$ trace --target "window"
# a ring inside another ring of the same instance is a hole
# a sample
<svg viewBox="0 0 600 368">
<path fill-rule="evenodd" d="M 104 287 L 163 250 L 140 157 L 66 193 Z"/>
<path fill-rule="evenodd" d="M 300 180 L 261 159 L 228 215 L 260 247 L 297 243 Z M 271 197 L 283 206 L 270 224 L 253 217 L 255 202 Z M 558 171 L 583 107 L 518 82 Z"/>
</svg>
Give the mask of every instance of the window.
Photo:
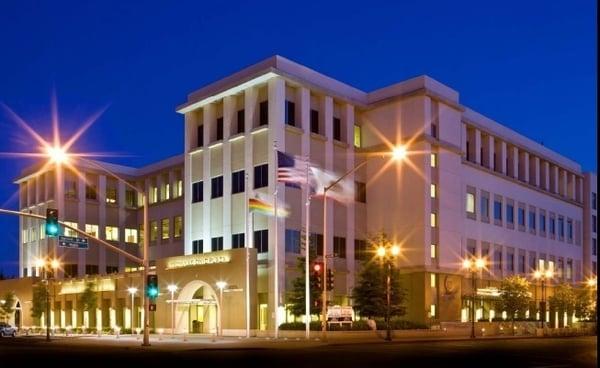
<svg viewBox="0 0 600 368">
<path fill-rule="evenodd" d="M 167 218 L 161 220 L 161 238 L 162 240 L 166 240 L 169 239 L 170 235 L 170 220 Z"/>
<path fill-rule="evenodd" d="M 435 304 L 431 304 L 430 306 L 430 310 L 429 313 L 431 318 L 435 318 L 436 316 L 436 306 Z"/>
<path fill-rule="evenodd" d="M 437 125 L 432 123 L 431 126 L 431 134 L 433 138 L 437 138 Z"/>
<path fill-rule="evenodd" d="M 211 179 L 211 197 L 212 199 L 222 197 L 223 195 L 223 178 L 224 177 L 220 176 L 219 177 L 215 177 Z"/>
<path fill-rule="evenodd" d="M 433 153 L 431 153 L 430 156 L 430 166 L 433 167 L 437 167 L 437 154 Z"/>
<path fill-rule="evenodd" d="M 431 288 L 435 288 L 436 286 L 436 275 L 435 273 L 431 273 L 430 276 L 430 286 Z"/>
<path fill-rule="evenodd" d="M 173 223 L 174 225 L 174 230 L 173 236 L 176 238 L 178 238 L 182 236 L 183 224 L 183 220 L 182 216 L 175 216 L 174 219 Z"/>
<path fill-rule="evenodd" d="M 355 181 L 355 201 L 357 202 L 366 203 L 366 184 L 361 182 Z"/>
<path fill-rule="evenodd" d="M 533 230 L 537 229 L 536 228 L 536 216 L 535 211 L 530 211 L 529 214 L 529 228 Z"/>
<path fill-rule="evenodd" d="M 223 117 L 219 117 L 216 121 L 216 140 L 222 140 L 223 138 Z"/>
<path fill-rule="evenodd" d="M 430 223 L 431 227 L 436 227 L 437 225 L 437 217 L 436 213 L 431 213 L 430 216 Z"/>
<path fill-rule="evenodd" d="M 334 257 L 345 258 L 346 258 L 346 239 L 343 237 L 335 237 L 334 235 L 333 242 L 333 247 Z"/>
<path fill-rule="evenodd" d="M 241 171 L 233 172 L 232 175 L 232 194 L 234 194 L 244 192 L 245 188 L 245 172 L 246 171 L 242 170 Z"/>
<path fill-rule="evenodd" d="M 567 260 L 566 272 L 566 279 L 570 280 L 572 277 L 572 260 Z"/>
<path fill-rule="evenodd" d="M 213 252 L 218 251 L 222 251 L 223 249 L 223 237 L 215 237 L 211 239 L 211 251 Z"/>
<path fill-rule="evenodd" d="M 259 125 L 267 125 L 269 121 L 268 106 L 268 101 L 264 101 L 259 104 Z"/>
<path fill-rule="evenodd" d="M 436 245 L 434 244 L 430 244 L 430 257 L 433 259 L 437 258 L 436 257 L 437 252 L 436 251 Z"/>
<path fill-rule="evenodd" d="M 145 225 L 141 224 L 139 226 L 139 232 L 138 230 L 139 238 L 139 244 L 142 245 L 144 240 L 144 226 Z"/>
<path fill-rule="evenodd" d="M 92 265 L 86 264 L 85 269 L 85 274 L 88 275 L 95 275 L 99 273 L 99 266 L 97 265 Z"/>
<path fill-rule="evenodd" d="M 86 193 L 86 199 L 91 200 L 97 200 L 97 193 L 96 186 L 94 185 L 86 185 L 85 189 Z"/>
<path fill-rule="evenodd" d="M 86 224 L 85 227 L 85 232 L 90 236 L 98 238 L 98 225 L 88 224 Z"/>
<path fill-rule="evenodd" d="M 165 183 L 161 185 L 161 190 L 160 197 L 161 201 L 165 201 L 170 199 L 170 184 L 166 183 Z"/>
<path fill-rule="evenodd" d="M 150 204 L 157 203 L 158 201 L 158 188 L 155 186 L 151 186 L 149 190 L 149 202 Z"/>
<path fill-rule="evenodd" d="M 518 225 L 524 227 L 525 225 L 525 212 L 524 208 L 519 208 L 518 211 Z"/>
<path fill-rule="evenodd" d="M 232 249 L 244 248 L 245 246 L 245 234 L 243 233 L 239 233 L 237 234 L 232 234 Z"/>
<path fill-rule="evenodd" d="M 361 133 L 361 127 L 358 125 L 354 125 L 354 146 L 358 148 L 359 148 L 362 146 Z"/>
<path fill-rule="evenodd" d="M 300 231 L 291 229 L 286 229 L 285 234 L 285 248 L 286 252 L 299 254 L 301 249 L 300 248 Z"/>
<path fill-rule="evenodd" d="M 467 213 L 474 214 L 475 212 L 475 195 L 472 193 L 467 193 L 466 196 L 466 209 Z"/>
<path fill-rule="evenodd" d="M 512 253 L 507 255 L 507 270 L 512 272 L 513 270 L 514 272 L 514 253 L 513 255 Z"/>
<path fill-rule="evenodd" d="M 157 240 L 158 232 L 158 222 L 156 221 L 151 221 L 150 226 L 150 241 L 155 241 Z"/>
<path fill-rule="evenodd" d="M 489 217 L 489 198 L 482 195 L 481 198 L 480 208 L 481 212 L 481 217 L 484 219 L 488 219 Z"/>
<path fill-rule="evenodd" d="M 138 240 L 138 230 L 136 229 L 129 228 L 125 228 L 125 242 L 130 243 L 137 244 Z"/>
<path fill-rule="evenodd" d="M 295 126 L 295 106 L 294 102 L 288 101 L 286 99 L 285 104 L 285 124 L 293 126 Z"/>
<path fill-rule="evenodd" d="M 258 253 L 264 253 L 268 252 L 268 230 L 264 229 L 266 230 L 259 230 L 254 232 L 254 247 L 256 248 Z"/>
<path fill-rule="evenodd" d="M 502 270 L 502 254 L 501 250 L 495 250 L 494 255 L 494 268 L 497 270 Z"/>
<path fill-rule="evenodd" d="M 558 223 L 559 237 L 562 238 L 564 237 L 564 218 L 560 217 L 559 216 Z"/>
<path fill-rule="evenodd" d="M 108 265 L 104 268 L 106 269 L 106 274 L 111 274 L 118 273 L 118 266 L 112 266 Z"/>
<path fill-rule="evenodd" d="M 204 129 L 203 125 L 201 125 L 197 127 L 197 147 L 203 147 L 204 143 Z"/>
<path fill-rule="evenodd" d="M 597 239 L 593 238 L 592 241 L 592 255 L 595 256 L 597 255 Z"/>
<path fill-rule="evenodd" d="M 310 247 L 311 249 L 315 249 L 317 256 L 322 256 L 323 254 L 323 234 L 311 233 L 309 239 L 310 243 Z"/>
<path fill-rule="evenodd" d="M 106 226 L 105 229 L 105 236 L 106 240 L 111 241 L 119 241 L 119 228 L 115 226 Z"/>
<path fill-rule="evenodd" d="M 65 226 L 63 232 L 65 236 L 76 237 L 78 237 L 79 236 L 77 232 Z M 74 222 L 72 222 L 64 221 L 64 224 L 72 227 L 77 229 L 78 227 L 78 223 Z M 41 236 L 40 239 L 42 239 Z"/>
<path fill-rule="evenodd" d="M 502 220 L 502 202 L 500 201 L 495 200 L 494 203 L 494 219 L 500 221 Z"/>
<path fill-rule="evenodd" d="M 530 252 L 529 263 L 530 270 L 536 270 L 536 263 L 535 252 Z"/>
<path fill-rule="evenodd" d="M 591 205 L 593 210 L 596 210 L 597 208 L 597 196 L 595 192 L 592 192 L 591 199 Z"/>
<path fill-rule="evenodd" d="M 244 133 L 245 129 L 245 111 L 244 109 L 237 111 L 237 129 L 236 133 Z"/>
<path fill-rule="evenodd" d="M 311 108 L 310 115 L 310 120 L 311 132 L 317 134 L 319 134 L 319 112 L 316 110 L 312 110 Z"/>
<path fill-rule="evenodd" d="M 196 240 L 192 241 L 192 254 L 199 254 L 203 253 L 203 240 Z"/>
<path fill-rule="evenodd" d="M 507 223 L 514 224 L 514 206 L 511 204 L 507 204 L 506 207 L 506 213 Z"/>
<path fill-rule="evenodd" d="M 134 208 L 137 207 L 136 198 L 136 192 L 132 190 L 128 189 L 126 189 L 125 194 L 125 203 L 126 207 Z"/>
<path fill-rule="evenodd" d="M 106 200 L 105 198 L 106 203 L 112 204 L 116 204 L 117 200 L 117 192 L 116 188 L 107 188 L 106 191 Z"/>
<path fill-rule="evenodd" d="M 341 141 L 341 121 L 339 118 L 333 117 L 333 139 L 339 141 Z"/>
<path fill-rule="evenodd" d="M 525 255 L 519 255 L 518 261 L 519 273 L 524 274 L 525 272 Z"/>
<path fill-rule="evenodd" d="M 45 223 L 41 223 L 39 229 L 39 239 L 41 240 L 45 239 Z"/>
<path fill-rule="evenodd" d="M 549 223 L 549 230 L 550 234 L 554 235 L 555 233 L 555 220 L 554 218 L 550 218 Z"/>
<path fill-rule="evenodd" d="M 368 252 L 367 251 L 367 244 L 365 240 L 355 239 L 354 244 L 355 248 L 354 250 L 354 254 L 355 260 L 359 260 L 363 261 L 368 259 L 367 256 Z"/>
<path fill-rule="evenodd" d="M 597 232 L 596 216 L 594 215 L 592 215 L 592 232 L 595 233 Z"/>
<path fill-rule="evenodd" d="M 545 214 L 541 213 L 540 214 L 539 219 L 540 231 L 545 232 L 546 230 L 546 218 Z"/>
<path fill-rule="evenodd" d="M 255 166 L 254 169 L 254 188 L 256 189 L 269 186 L 268 185 L 268 164 L 262 164 L 264 165 Z"/>
<path fill-rule="evenodd" d="M 65 180 L 65 197 L 68 198 L 77 198 L 77 184 L 75 180 Z"/>
<path fill-rule="evenodd" d="M 430 184 L 430 197 L 432 198 L 436 198 L 436 184 Z"/>
<path fill-rule="evenodd" d="M 572 219 L 568 219 L 567 222 L 567 236 L 568 240 L 572 241 L 573 239 L 573 221 Z"/>
<path fill-rule="evenodd" d="M 200 181 L 198 182 L 192 183 L 192 203 L 202 202 L 203 200 L 203 183 L 204 182 Z"/>
<path fill-rule="evenodd" d="M 178 198 L 182 196 L 183 194 L 183 181 L 180 179 L 176 181 L 175 188 L 174 198 Z"/>
<path fill-rule="evenodd" d="M 545 269 L 545 260 L 543 259 L 539 259 L 538 262 L 538 270 L 540 271 L 544 271 Z"/>
</svg>

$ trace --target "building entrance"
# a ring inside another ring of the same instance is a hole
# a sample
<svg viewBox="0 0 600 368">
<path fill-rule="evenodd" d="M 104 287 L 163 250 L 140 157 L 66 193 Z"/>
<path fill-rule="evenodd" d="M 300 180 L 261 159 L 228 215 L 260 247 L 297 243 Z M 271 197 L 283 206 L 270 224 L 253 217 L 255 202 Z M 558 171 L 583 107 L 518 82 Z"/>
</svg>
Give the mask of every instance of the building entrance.
<svg viewBox="0 0 600 368">
<path fill-rule="evenodd" d="M 218 299 L 214 290 L 210 285 L 200 280 L 195 280 L 188 283 L 182 290 L 175 302 L 175 329 L 177 333 L 185 332 L 197 334 L 216 334 L 218 330 L 218 314 L 219 310 Z"/>
</svg>

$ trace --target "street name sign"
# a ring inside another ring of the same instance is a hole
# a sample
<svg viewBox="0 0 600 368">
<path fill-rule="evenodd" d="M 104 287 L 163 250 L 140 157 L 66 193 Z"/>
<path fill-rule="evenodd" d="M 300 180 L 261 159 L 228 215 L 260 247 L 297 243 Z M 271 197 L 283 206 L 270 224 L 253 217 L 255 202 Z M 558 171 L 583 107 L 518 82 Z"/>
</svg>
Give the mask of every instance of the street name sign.
<svg viewBox="0 0 600 368">
<path fill-rule="evenodd" d="M 79 249 L 89 249 L 89 243 L 87 238 L 85 238 L 66 236 L 60 235 L 58 238 L 58 245 L 61 247 Z"/>
</svg>

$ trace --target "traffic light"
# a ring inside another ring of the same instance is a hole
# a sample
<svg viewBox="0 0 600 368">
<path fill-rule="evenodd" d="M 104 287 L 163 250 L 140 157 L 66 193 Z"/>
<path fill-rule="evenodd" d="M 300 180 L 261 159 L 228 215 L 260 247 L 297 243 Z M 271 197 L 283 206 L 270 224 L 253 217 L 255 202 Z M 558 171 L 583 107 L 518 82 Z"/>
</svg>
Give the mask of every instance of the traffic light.
<svg viewBox="0 0 600 368">
<path fill-rule="evenodd" d="M 159 293 L 158 283 L 158 279 L 157 275 L 153 274 L 151 275 L 147 275 L 146 294 L 150 299 L 156 299 Z"/>
<path fill-rule="evenodd" d="M 323 264 L 320 262 L 316 262 L 313 266 L 313 278 L 314 278 L 317 289 L 321 290 L 323 286 Z"/>
<path fill-rule="evenodd" d="M 149 302 L 149 311 L 156 311 L 156 304 L 151 302 L 150 304 Z"/>
<path fill-rule="evenodd" d="M 334 286 L 334 274 L 332 270 L 330 269 L 327 270 L 327 275 L 326 286 L 328 291 L 329 291 L 333 290 Z"/>
<path fill-rule="evenodd" d="M 57 209 L 47 208 L 46 213 L 46 219 L 45 230 L 46 236 L 50 237 L 54 237 L 58 235 L 59 235 L 58 211 Z"/>
</svg>

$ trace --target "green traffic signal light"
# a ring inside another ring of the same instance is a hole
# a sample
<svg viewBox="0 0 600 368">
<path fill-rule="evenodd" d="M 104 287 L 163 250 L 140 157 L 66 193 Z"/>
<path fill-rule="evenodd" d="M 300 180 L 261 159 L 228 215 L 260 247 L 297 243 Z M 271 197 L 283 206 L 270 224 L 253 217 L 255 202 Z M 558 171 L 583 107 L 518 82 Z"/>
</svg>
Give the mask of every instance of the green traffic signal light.
<svg viewBox="0 0 600 368">
<path fill-rule="evenodd" d="M 45 232 L 48 237 L 54 237 L 59 235 L 58 211 L 57 209 L 56 209 L 48 208 L 46 211 L 46 217 Z"/>
<path fill-rule="evenodd" d="M 146 294 L 150 299 L 154 299 L 158 297 L 159 293 L 158 283 L 158 279 L 157 275 L 148 275 L 147 277 Z"/>
</svg>

